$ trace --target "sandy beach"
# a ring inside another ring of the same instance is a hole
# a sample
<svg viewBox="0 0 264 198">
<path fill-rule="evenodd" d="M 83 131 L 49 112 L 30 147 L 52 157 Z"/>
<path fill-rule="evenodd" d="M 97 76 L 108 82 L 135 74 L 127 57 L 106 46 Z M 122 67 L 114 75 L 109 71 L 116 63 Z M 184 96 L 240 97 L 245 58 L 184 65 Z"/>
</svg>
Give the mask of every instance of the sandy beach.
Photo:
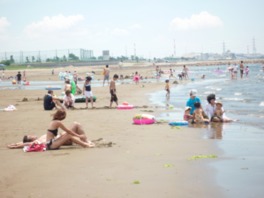
<svg viewBox="0 0 264 198">
<path fill-rule="evenodd" d="M 163 198 L 186 197 L 224 197 L 225 190 L 220 187 L 215 180 L 215 170 L 209 164 L 220 159 L 223 152 L 216 146 L 214 141 L 202 138 L 203 134 L 203 129 L 184 127 L 172 128 L 166 123 L 147 125 L 132 125 L 132 119 L 135 114 L 147 113 L 156 116 L 166 111 L 164 108 L 150 104 L 147 94 L 164 89 L 164 82 L 137 84 L 132 83 L 117 85 L 117 93 L 120 103 L 126 101 L 138 107 L 131 110 L 108 109 L 104 107 L 109 105 L 110 95 L 108 86 L 92 87 L 93 92 L 97 99 L 95 104 L 96 109 L 83 109 L 85 103 L 76 103 L 76 110 L 67 110 L 67 117 L 64 122 L 69 127 L 73 121 L 81 122 L 90 140 L 101 138 L 105 141 L 114 143 L 111 147 L 94 148 L 84 149 L 78 146 L 64 146 L 60 150 L 30 153 L 25 153 L 20 149 L 7 149 L 6 144 L 21 141 L 24 134 L 34 134 L 39 136 L 45 134 L 53 111 L 44 111 L 42 99 L 47 90 L 0 90 L 0 104 L 1 108 L 11 104 L 16 106 L 17 110 L 12 112 L 0 111 L 1 135 L 0 151 L 2 160 L 0 167 L 1 171 L 0 178 L 0 197 L 32 197 L 36 198 L 45 197 L 89 197 L 93 198 L 136 197 L 142 198 L 151 197 Z M 26 71 L 28 81 L 50 81 L 58 80 L 57 75 L 51 76 L 51 69 L 30 69 Z M 127 75 L 137 71 L 144 76 L 152 74 L 153 68 L 116 68 L 111 69 L 111 76 L 115 73 Z M 102 67 L 83 67 L 77 68 L 70 67 L 63 69 L 72 71 L 77 70 L 80 76 L 85 76 L 86 72 L 96 71 L 95 79 L 102 79 Z M 197 155 L 215 155 L 219 158 L 191 160 L 191 157 Z M 15 75 L 18 71 L 6 71 L 6 76 Z M 61 89 L 54 93 L 60 95 Z M 22 100 L 27 97 L 27 101 Z"/>
</svg>

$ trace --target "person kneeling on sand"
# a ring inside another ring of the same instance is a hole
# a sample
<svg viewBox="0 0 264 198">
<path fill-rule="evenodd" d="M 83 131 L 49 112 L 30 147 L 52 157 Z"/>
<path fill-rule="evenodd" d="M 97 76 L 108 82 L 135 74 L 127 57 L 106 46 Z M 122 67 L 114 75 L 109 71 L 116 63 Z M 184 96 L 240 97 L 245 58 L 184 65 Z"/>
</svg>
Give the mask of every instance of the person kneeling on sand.
<svg viewBox="0 0 264 198">
<path fill-rule="evenodd" d="M 48 90 L 48 92 L 44 97 L 43 102 L 44 100 L 43 107 L 44 105 L 44 110 L 52 110 L 58 106 L 63 109 L 64 108 L 61 103 L 59 98 L 58 98 L 53 95 L 53 91 L 52 90 Z"/>
<path fill-rule="evenodd" d="M 72 94 L 70 90 L 67 90 L 65 93 L 65 95 L 63 99 L 63 103 L 64 105 L 67 109 L 70 108 L 74 108 L 75 98 L 73 94 Z"/>
<path fill-rule="evenodd" d="M 23 138 L 22 142 L 13 143 L 6 146 L 9 147 L 7 148 L 14 149 L 23 148 L 25 146 L 29 146 L 33 143 L 35 143 L 42 144 L 42 143 L 46 144 L 47 134 L 43 135 L 38 138 L 37 136 L 33 135 L 25 135 Z M 79 135 L 81 135 L 83 136 L 82 141 L 89 143 L 88 142 L 90 141 L 88 141 L 84 131 L 80 123 L 76 122 L 74 122 L 72 128 L 71 126 L 71 130 Z M 72 141 L 70 140 L 68 141 L 67 141 L 62 145 L 72 145 Z M 66 132 L 62 132 L 62 133 L 55 137 L 58 138 L 62 135 L 66 134 Z M 97 139 L 96 141 L 98 141 Z M 101 138 L 100 139 L 101 141 Z"/>
</svg>

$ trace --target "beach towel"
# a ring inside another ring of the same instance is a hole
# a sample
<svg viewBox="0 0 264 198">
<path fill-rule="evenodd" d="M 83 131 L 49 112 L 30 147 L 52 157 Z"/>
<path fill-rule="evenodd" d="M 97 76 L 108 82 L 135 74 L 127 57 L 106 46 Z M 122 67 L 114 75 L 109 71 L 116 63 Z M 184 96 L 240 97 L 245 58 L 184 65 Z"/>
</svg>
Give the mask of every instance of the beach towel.
<svg viewBox="0 0 264 198">
<path fill-rule="evenodd" d="M 23 149 L 24 152 L 41 152 L 46 150 L 46 144 L 42 143 L 41 144 L 33 143 L 29 146 L 25 146 Z"/>
</svg>

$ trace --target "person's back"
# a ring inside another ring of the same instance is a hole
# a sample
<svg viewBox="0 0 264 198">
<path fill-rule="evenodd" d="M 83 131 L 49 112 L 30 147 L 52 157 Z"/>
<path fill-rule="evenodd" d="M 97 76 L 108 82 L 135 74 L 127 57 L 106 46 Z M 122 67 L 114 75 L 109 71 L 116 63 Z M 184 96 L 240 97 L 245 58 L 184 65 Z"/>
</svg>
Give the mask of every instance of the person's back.
<svg viewBox="0 0 264 198">
<path fill-rule="evenodd" d="M 50 91 L 47 92 L 49 93 L 45 95 L 43 100 L 44 102 L 43 101 L 44 109 L 45 110 L 52 110 L 55 106 L 55 104 L 52 99 L 52 94 L 51 96 L 52 92 Z"/>
</svg>

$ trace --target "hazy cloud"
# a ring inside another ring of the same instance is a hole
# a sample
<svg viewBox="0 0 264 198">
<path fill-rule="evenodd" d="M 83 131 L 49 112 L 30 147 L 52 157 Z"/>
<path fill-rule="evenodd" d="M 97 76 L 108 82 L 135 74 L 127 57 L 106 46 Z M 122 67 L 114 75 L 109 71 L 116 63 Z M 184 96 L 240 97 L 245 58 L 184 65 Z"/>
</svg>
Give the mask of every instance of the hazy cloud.
<svg viewBox="0 0 264 198">
<path fill-rule="evenodd" d="M 199 29 L 210 28 L 221 27 L 223 24 L 222 20 L 217 16 L 212 15 L 209 13 L 205 11 L 204 12 L 200 12 L 202 13 L 192 15 L 190 18 L 176 18 L 171 21 L 170 25 L 173 30 L 182 30 Z"/>
<path fill-rule="evenodd" d="M 6 17 L 0 17 L 0 33 L 5 31 L 10 24 Z"/>
<path fill-rule="evenodd" d="M 129 34 L 129 32 L 125 29 L 120 28 L 116 28 L 112 30 L 111 33 L 112 35 L 117 36 L 125 36 Z"/>
<path fill-rule="evenodd" d="M 136 29 L 140 29 L 141 27 L 142 26 L 138 24 L 134 24 L 130 26 L 129 29 L 133 29 L 131 30 Z"/>
<path fill-rule="evenodd" d="M 70 16 L 58 15 L 56 16 L 48 16 L 44 17 L 41 21 L 34 22 L 27 26 L 26 25 L 25 31 L 27 35 L 32 36 L 42 36 L 46 34 L 47 33 L 54 33 L 64 31 L 66 31 L 70 29 L 77 24 L 81 22 L 85 18 L 81 15 L 72 15 Z"/>
</svg>

